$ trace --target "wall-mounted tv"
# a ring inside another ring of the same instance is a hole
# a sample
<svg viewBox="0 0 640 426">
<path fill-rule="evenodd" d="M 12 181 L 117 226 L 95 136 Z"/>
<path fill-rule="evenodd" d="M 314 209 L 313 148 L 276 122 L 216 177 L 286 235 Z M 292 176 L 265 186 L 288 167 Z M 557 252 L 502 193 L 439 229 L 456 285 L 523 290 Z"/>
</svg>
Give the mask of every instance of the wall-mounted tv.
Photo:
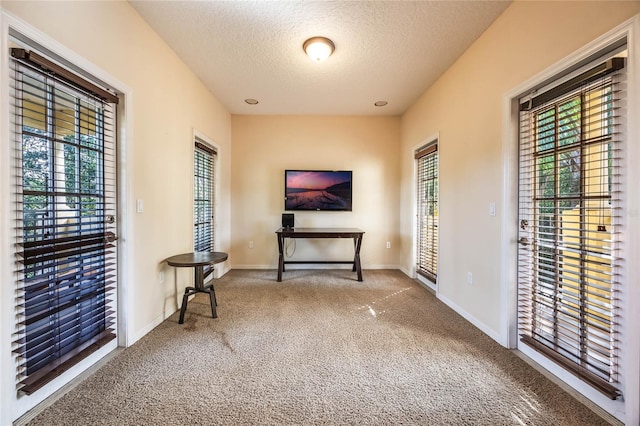
<svg viewBox="0 0 640 426">
<path fill-rule="evenodd" d="M 301 170 L 285 170 L 284 180 L 285 184 L 285 210 L 339 211 L 352 211 L 352 171 Z"/>
</svg>

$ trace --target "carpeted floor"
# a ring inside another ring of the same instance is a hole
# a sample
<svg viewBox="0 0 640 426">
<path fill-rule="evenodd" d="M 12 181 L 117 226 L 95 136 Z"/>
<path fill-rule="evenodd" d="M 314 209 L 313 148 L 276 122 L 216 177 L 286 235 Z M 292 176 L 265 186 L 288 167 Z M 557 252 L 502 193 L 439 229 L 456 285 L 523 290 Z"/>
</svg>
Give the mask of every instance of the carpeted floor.
<svg viewBox="0 0 640 426">
<path fill-rule="evenodd" d="M 282 283 L 275 282 L 275 271 L 249 271 L 233 270 L 216 283 L 219 319 L 211 319 L 207 296 L 200 293 L 189 305 L 184 325 L 177 324 L 177 313 L 116 357 L 32 420 L 29 425 L 315 425 L 354 424 L 377 425 L 600 425 L 606 422 L 437 300 L 431 293 L 398 271 L 367 270 L 361 284 L 349 270 L 302 270 L 286 272 Z"/>
</svg>

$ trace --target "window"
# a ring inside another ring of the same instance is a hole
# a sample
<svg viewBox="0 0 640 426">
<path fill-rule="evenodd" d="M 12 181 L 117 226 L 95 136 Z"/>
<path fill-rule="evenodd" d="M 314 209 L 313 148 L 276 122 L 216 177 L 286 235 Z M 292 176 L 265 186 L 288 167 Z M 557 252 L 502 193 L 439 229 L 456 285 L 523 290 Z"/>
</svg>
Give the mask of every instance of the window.
<svg viewBox="0 0 640 426">
<path fill-rule="evenodd" d="M 555 361 L 612 399 L 620 397 L 619 353 L 621 310 L 618 299 L 622 284 L 618 280 L 623 251 L 618 236 L 623 225 L 621 183 L 624 177 L 620 162 L 623 148 L 620 129 L 624 100 L 624 57 L 610 59 L 582 74 L 550 90 L 521 102 L 520 124 L 518 298 L 518 319 L 521 341 Z"/>
<path fill-rule="evenodd" d="M 114 95 L 99 88 L 36 53 L 17 48 L 11 50 L 11 75 L 13 119 L 13 162 L 15 181 L 12 194 L 16 219 L 14 228 L 16 268 L 15 306 L 17 322 L 15 326 L 14 346 L 17 359 L 17 387 L 20 392 L 30 394 L 115 337 L 115 291 L 117 275 L 116 234 L 116 173 Z"/>
<path fill-rule="evenodd" d="M 435 282 L 437 275 L 438 247 L 438 160 L 437 141 L 436 141 L 416 151 L 415 155 L 418 173 L 417 180 L 418 219 L 417 269 L 418 273 Z"/>
<path fill-rule="evenodd" d="M 215 165 L 216 151 L 208 145 L 196 139 L 194 151 L 194 251 L 214 251 L 215 245 L 214 209 L 215 169 Z"/>
</svg>

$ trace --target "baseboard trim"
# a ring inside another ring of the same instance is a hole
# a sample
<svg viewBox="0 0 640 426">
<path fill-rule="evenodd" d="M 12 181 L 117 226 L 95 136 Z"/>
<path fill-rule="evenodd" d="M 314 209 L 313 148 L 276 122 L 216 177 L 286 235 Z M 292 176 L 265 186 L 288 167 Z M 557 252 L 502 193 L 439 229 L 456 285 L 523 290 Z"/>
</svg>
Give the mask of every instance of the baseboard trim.
<svg viewBox="0 0 640 426">
<path fill-rule="evenodd" d="M 298 264 L 296 265 L 286 265 L 286 270 L 315 269 L 325 270 L 332 269 L 351 269 L 352 265 L 328 264 L 324 265 L 312 264 Z M 277 270 L 277 265 L 232 265 L 230 269 L 247 270 Z M 378 270 L 382 269 L 389 270 L 399 270 L 404 272 L 399 265 L 362 265 L 362 271 L 371 270 Z"/>
<path fill-rule="evenodd" d="M 132 345 L 151 331 L 159 325 L 166 319 L 176 311 L 174 311 L 169 313 L 165 312 L 163 314 L 159 315 L 153 320 L 140 330 L 135 333 L 133 340 L 127 342 L 127 347 Z"/>
<path fill-rule="evenodd" d="M 473 316 L 471 315 L 449 299 L 445 297 L 438 293 L 437 298 L 473 325 L 493 339 L 497 342 L 502 345 L 500 337 L 500 334 L 490 328 Z"/>
</svg>

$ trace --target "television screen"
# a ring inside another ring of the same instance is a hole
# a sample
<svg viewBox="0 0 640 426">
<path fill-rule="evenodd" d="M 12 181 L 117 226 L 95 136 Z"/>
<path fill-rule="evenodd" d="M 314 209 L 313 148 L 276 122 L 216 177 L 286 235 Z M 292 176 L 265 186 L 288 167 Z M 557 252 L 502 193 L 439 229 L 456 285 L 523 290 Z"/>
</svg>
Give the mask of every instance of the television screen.
<svg viewBox="0 0 640 426">
<path fill-rule="evenodd" d="M 352 211 L 352 171 L 324 171 L 302 170 L 285 170 L 285 210 L 343 211 Z"/>
</svg>

